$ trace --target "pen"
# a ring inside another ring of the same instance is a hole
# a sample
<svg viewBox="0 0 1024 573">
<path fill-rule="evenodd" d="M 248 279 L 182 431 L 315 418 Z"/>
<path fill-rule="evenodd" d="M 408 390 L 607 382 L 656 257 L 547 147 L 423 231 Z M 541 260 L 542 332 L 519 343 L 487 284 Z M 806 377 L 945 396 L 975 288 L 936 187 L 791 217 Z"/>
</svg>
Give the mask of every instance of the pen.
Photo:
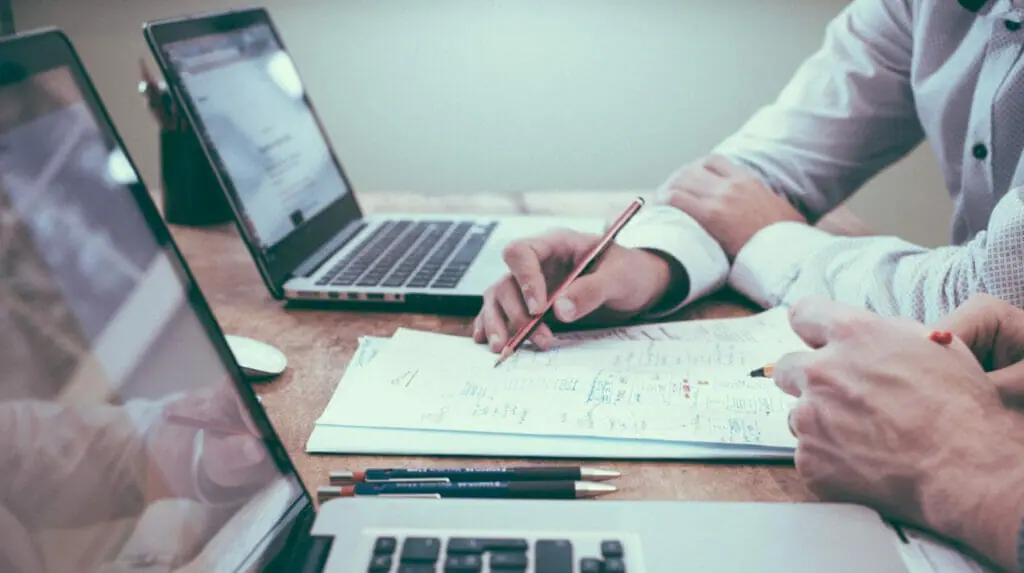
<svg viewBox="0 0 1024 573">
<path fill-rule="evenodd" d="M 320 486 L 317 491 L 318 499 L 370 496 L 386 497 L 459 498 L 536 499 L 574 499 L 594 497 L 616 491 L 616 487 L 608 484 L 577 481 L 551 481 L 529 482 L 488 481 L 486 482 L 466 482 L 446 483 L 424 482 L 370 483 L 363 482 L 352 485 L 340 486 Z"/>
<path fill-rule="evenodd" d="M 566 278 L 553 295 L 549 297 L 543 309 L 538 313 L 514 335 L 504 347 L 494 366 L 498 366 L 512 355 L 540 323 L 553 304 L 569 285 L 588 269 L 607 249 L 621 230 L 644 205 L 644 200 L 638 196 L 625 210 L 608 229 L 600 240 L 586 255 Z"/>
<path fill-rule="evenodd" d="M 943 346 L 948 346 L 953 343 L 954 336 L 950 331 L 932 330 L 926 338 Z M 774 364 L 769 364 L 751 371 L 749 374 L 750 377 L 756 377 L 771 378 L 774 373 Z"/>
<path fill-rule="evenodd" d="M 471 468 L 422 468 L 368 469 L 361 471 L 331 471 L 330 476 L 330 485 L 339 485 L 360 482 L 372 483 L 403 482 L 439 482 L 444 483 L 482 481 L 545 481 L 554 480 L 577 481 L 603 481 L 618 478 L 621 474 L 617 471 L 582 467 L 525 467 L 511 468 L 483 467 Z"/>
</svg>

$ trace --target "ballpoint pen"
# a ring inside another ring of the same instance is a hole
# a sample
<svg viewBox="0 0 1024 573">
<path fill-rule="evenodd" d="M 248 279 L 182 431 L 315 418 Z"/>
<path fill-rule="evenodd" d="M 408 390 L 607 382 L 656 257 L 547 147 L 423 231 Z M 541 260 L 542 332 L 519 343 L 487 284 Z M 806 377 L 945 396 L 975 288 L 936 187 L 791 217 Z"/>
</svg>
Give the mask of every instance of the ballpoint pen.
<svg viewBox="0 0 1024 573">
<path fill-rule="evenodd" d="M 565 279 L 556 291 L 549 297 L 543 309 L 534 316 L 510 339 L 501 352 L 494 366 L 498 366 L 510 357 L 538 326 L 558 298 L 576 279 L 590 268 L 608 248 L 622 229 L 644 205 L 644 200 L 638 196 L 607 230 L 598 243 L 594 246 Z"/>
<path fill-rule="evenodd" d="M 491 467 L 443 468 L 395 468 L 391 469 L 373 468 L 360 471 L 331 471 L 330 476 L 330 485 L 341 485 L 359 482 L 374 483 L 403 482 L 459 482 L 482 481 L 545 481 L 556 480 L 579 481 L 603 481 L 620 477 L 620 471 L 577 467 L 513 467 L 507 468 Z"/>
<path fill-rule="evenodd" d="M 464 482 L 448 483 L 426 482 L 361 483 L 344 486 L 320 486 L 317 492 L 318 500 L 340 497 L 377 496 L 382 497 L 449 498 L 542 499 L 574 499 L 594 497 L 616 491 L 616 487 L 608 484 L 576 481 L 551 481 L 517 482 L 490 481 L 486 482 Z"/>
</svg>

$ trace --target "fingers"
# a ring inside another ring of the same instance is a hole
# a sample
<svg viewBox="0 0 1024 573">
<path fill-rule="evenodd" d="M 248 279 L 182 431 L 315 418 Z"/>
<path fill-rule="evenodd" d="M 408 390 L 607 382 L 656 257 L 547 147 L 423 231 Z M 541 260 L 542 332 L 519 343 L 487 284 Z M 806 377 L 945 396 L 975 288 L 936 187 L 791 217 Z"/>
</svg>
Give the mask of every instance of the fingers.
<svg viewBox="0 0 1024 573">
<path fill-rule="evenodd" d="M 585 251 L 594 237 L 568 230 L 557 230 L 535 237 L 513 241 L 506 246 L 503 253 L 504 260 L 521 291 L 521 295 L 531 316 L 539 314 L 547 301 L 549 288 L 542 266 L 544 262 L 554 259 L 573 261 L 577 252 Z"/>
<path fill-rule="evenodd" d="M 830 342 L 858 334 L 875 316 L 865 311 L 841 304 L 821 297 L 809 297 L 793 305 L 789 312 L 789 320 L 791 328 L 808 346 L 815 349 L 823 347 Z"/>
<path fill-rule="evenodd" d="M 746 174 L 745 170 L 738 166 L 728 159 L 721 155 L 713 154 L 706 158 L 703 164 L 705 168 L 719 177 L 730 178 L 741 176 Z"/>
<path fill-rule="evenodd" d="M 517 282 L 509 275 L 485 293 L 484 301 L 480 312 L 474 321 L 473 330 L 473 339 L 478 343 L 487 343 L 493 352 L 500 352 L 516 332 L 528 323 L 530 319 Z M 530 336 L 531 341 L 544 351 L 554 344 L 554 337 L 549 327 L 540 323 Z"/>
<path fill-rule="evenodd" d="M 936 327 L 949 331 L 959 338 L 969 347 L 976 357 L 988 367 L 997 339 L 1002 331 L 1009 330 L 1003 326 L 1011 321 L 1021 320 L 1022 311 L 1011 304 L 996 297 L 984 294 L 974 296 L 952 313 L 935 323 Z M 1024 347 L 1024 341 L 1020 342 Z"/>
<path fill-rule="evenodd" d="M 1003 401 L 1008 407 L 1019 408 L 1024 405 L 1024 361 L 1022 361 L 1001 369 L 989 373 L 989 378 L 997 388 Z"/>
<path fill-rule="evenodd" d="M 612 289 L 606 278 L 599 274 L 581 276 L 565 288 L 563 292 L 554 302 L 553 306 L 556 318 L 563 323 L 570 323 L 580 319 L 590 314 L 602 306 L 607 302 L 609 293 Z"/>
<path fill-rule="evenodd" d="M 773 378 L 778 388 L 787 394 L 796 397 L 802 396 L 806 391 L 808 384 L 808 378 L 807 367 L 813 359 L 813 352 L 800 352 L 784 355 L 775 365 Z"/>
</svg>

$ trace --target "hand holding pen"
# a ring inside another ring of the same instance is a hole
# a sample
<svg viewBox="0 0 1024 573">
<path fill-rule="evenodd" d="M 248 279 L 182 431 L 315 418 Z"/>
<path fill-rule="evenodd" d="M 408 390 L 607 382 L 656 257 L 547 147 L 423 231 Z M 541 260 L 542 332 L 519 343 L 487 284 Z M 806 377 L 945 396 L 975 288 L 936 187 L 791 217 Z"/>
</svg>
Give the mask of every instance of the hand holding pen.
<svg viewBox="0 0 1024 573">
<path fill-rule="evenodd" d="M 936 330 L 932 330 L 927 335 L 928 340 L 944 346 L 950 346 L 953 342 L 954 336 L 950 331 Z M 775 368 L 775 364 L 768 364 L 753 370 L 749 373 L 749 377 L 768 378 L 772 378 L 774 374 Z"/>
<path fill-rule="evenodd" d="M 539 325 L 555 303 L 560 299 L 565 292 L 578 278 L 597 264 L 602 256 L 612 244 L 620 232 L 644 205 L 644 199 L 637 197 L 606 231 L 599 241 L 591 247 L 587 253 L 579 260 L 573 269 L 565 278 L 559 287 L 533 315 L 526 324 L 521 327 L 502 349 L 499 357 L 495 363 L 495 368 L 514 354 Z"/>
</svg>

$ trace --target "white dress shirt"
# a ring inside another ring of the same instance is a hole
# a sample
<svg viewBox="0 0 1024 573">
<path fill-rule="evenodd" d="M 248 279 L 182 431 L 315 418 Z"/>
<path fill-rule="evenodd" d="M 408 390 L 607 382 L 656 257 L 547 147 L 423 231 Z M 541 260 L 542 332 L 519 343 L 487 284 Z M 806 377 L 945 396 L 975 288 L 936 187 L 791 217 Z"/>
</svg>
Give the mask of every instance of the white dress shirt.
<svg viewBox="0 0 1024 573">
<path fill-rule="evenodd" d="M 977 13 L 968 12 L 955 0 L 854 0 L 829 24 L 823 46 L 802 65 L 777 100 L 759 111 L 736 133 L 713 150 L 756 173 L 768 187 L 787 197 L 812 223 L 845 200 L 879 171 L 900 159 L 926 138 L 942 167 L 947 190 L 956 203 L 951 232 L 952 246 L 929 250 L 894 237 L 839 238 L 803 224 L 779 223 L 763 229 L 739 252 L 731 269 L 713 239 L 687 215 L 664 204 L 652 207 L 619 236 L 624 246 L 657 249 L 677 259 L 688 271 L 692 288 L 680 307 L 727 283 L 763 307 L 787 305 L 815 293 L 885 314 L 910 316 L 927 322 L 944 315 L 977 292 L 987 292 L 1024 307 L 1024 25 L 1024 0 L 991 0 Z"/>
</svg>

